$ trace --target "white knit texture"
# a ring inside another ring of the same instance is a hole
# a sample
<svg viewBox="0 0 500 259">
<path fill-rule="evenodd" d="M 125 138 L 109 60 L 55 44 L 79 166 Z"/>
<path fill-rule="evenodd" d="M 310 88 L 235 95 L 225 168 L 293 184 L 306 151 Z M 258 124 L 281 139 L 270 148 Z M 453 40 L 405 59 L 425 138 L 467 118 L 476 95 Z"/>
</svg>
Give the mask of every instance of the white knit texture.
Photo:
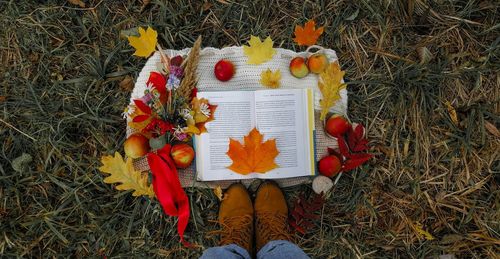
<svg viewBox="0 0 500 259">
<path fill-rule="evenodd" d="M 230 47 L 219 49 L 209 47 L 202 50 L 197 71 L 198 75 L 197 91 L 227 91 L 268 89 L 260 84 L 260 74 L 269 68 L 274 71 L 279 69 L 282 75 L 281 88 L 310 88 L 314 89 L 315 105 L 316 145 L 316 160 L 326 155 L 327 147 L 336 148 L 338 143 L 332 138 L 327 136 L 322 128 L 323 124 L 319 119 L 321 93 L 318 88 L 318 76 L 311 73 L 303 79 L 294 78 L 289 71 L 289 64 L 291 59 L 297 56 L 306 57 L 312 53 L 302 52 L 298 53 L 287 49 L 276 48 L 276 53 L 271 60 L 259 65 L 249 65 L 241 47 Z M 148 60 L 140 73 L 131 96 L 130 102 L 143 96 L 147 81 L 151 72 L 158 71 L 157 65 L 160 61 L 160 52 L 156 52 Z M 231 180 L 207 182 L 196 181 L 196 173 L 193 165 L 186 169 L 178 171 L 180 182 L 183 187 L 189 187 L 214 188 L 218 186 L 225 188 L 235 181 Z M 221 59 L 228 59 L 236 66 L 236 72 L 233 78 L 226 82 L 221 82 L 214 77 L 214 66 Z M 341 99 L 329 111 L 347 116 L 347 92 L 345 88 L 340 91 Z M 303 177 L 275 179 L 282 188 L 311 182 L 311 177 Z M 149 170 L 146 158 L 134 159 L 134 166 L 136 170 L 143 171 Z M 166 54 L 171 57 L 178 55 L 186 56 L 191 49 L 187 48 L 182 50 L 165 50 Z M 337 61 L 336 51 L 329 49 L 324 49 L 320 51 L 327 56 L 330 62 Z M 134 130 L 127 126 L 127 136 L 133 134 Z M 251 184 L 252 179 L 240 181 L 247 186 Z"/>
<path fill-rule="evenodd" d="M 297 56 L 307 57 L 308 53 L 304 52 L 297 53 L 290 50 L 280 48 L 276 48 L 276 53 L 271 60 L 259 65 L 251 65 L 247 64 L 247 57 L 244 55 L 242 47 L 230 47 L 219 49 L 208 47 L 201 51 L 199 63 L 197 71 L 198 75 L 198 91 L 222 91 L 251 90 L 266 89 L 260 83 L 260 79 L 261 73 L 269 68 L 273 71 L 279 69 L 282 75 L 281 84 L 281 88 L 313 88 L 315 99 L 315 109 L 320 111 L 319 101 L 321 98 L 321 94 L 318 88 L 318 76 L 312 73 L 301 79 L 295 78 L 289 71 L 289 64 L 291 59 Z M 157 63 L 161 61 L 159 52 L 155 52 L 149 59 L 140 73 L 131 96 L 131 104 L 134 99 L 142 98 L 150 72 L 157 71 Z M 226 82 L 222 82 L 216 79 L 214 75 L 214 66 L 220 59 L 226 59 L 231 61 L 236 67 L 236 72 L 233 78 Z M 330 111 L 347 116 L 347 92 L 345 88 L 340 91 L 341 98 Z M 187 48 L 179 51 L 175 50 L 165 50 L 166 54 L 171 57 L 178 55 L 187 55 L 191 49 Z M 328 58 L 330 62 L 337 61 L 337 56 L 335 51 L 330 49 L 325 49 L 321 50 Z"/>
</svg>

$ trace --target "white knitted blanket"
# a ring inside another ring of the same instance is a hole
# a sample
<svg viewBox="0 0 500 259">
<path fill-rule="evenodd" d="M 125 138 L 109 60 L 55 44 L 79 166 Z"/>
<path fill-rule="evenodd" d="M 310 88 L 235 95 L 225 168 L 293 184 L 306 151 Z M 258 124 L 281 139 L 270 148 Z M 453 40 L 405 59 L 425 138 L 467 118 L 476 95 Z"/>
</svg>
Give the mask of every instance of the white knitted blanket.
<svg viewBox="0 0 500 259">
<path fill-rule="evenodd" d="M 230 47 L 219 49 L 208 47 L 201 50 L 199 63 L 197 71 L 198 75 L 198 91 L 220 91 L 243 90 L 256 90 L 265 88 L 259 83 L 261 72 L 269 68 L 274 71 L 279 69 L 282 75 L 281 84 L 281 88 L 311 88 L 314 90 L 315 102 L 315 110 L 320 111 L 319 102 L 321 98 L 321 93 L 318 88 L 318 76 L 311 73 L 304 78 L 300 79 L 296 78 L 289 73 L 289 64 L 291 59 L 297 56 L 307 57 L 310 53 L 304 52 L 296 52 L 289 50 L 280 48 L 276 48 L 276 53 L 272 59 L 259 65 L 248 65 L 246 56 L 244 55 L 242 47 Z M 160 55 L 157 51 L 148 60 L 140 73 L 131 96 L 131 104 L 134 99 L 142 98 L 146 85 L 151 71 L 158 71 L 157 65 L 160 61 Z M 183 186 L 195 186 L 212 187 L 217 185 L 226 186 L 233 181 L 201 182 L 197 182 L 193 168 L 192 167 L 185 170 L 179 170 L 179 176 Z M 231 61 L 236 67 L 236 72 L 233 78 L 226 82 L 222 82 L 216 79 L 214 75 L 214 65 L 221 59 L 226 59 Z M 327 138 L 322 129 L 322 125 L 317 114 L 316 118 L 316 157 L 322 157 L 326 151 L 326 147 L 336 147 L 336 141 Z M 341 99 L 329 111 L 347 116 L 347 102 L 348 100 L 346 88 L 340 91 Z M 301 177 L 297 178 L 279 179 L 278 182 L 283 186 L 290 186 L 299 184 L 310 181 L 310 177 Z M 178 55 L 187 55 L 191 49 L 187 48 L 182 50 L 165 50 L 166 54 L 171 57 Z M 321 51 L 327 56 L 330 62 L 337 61 L 337 56 L 335 51 L 330 49 L 322 49 Z M 148 170 L 147 162 L 143 159 L 139 159 L 134 162 L 136 169 L 143 171 Z M 127 136 L 133 133 L 133 130 L 127 127 Z M 250 183 L 249 180 L 243 183 Z"/>
</svg>

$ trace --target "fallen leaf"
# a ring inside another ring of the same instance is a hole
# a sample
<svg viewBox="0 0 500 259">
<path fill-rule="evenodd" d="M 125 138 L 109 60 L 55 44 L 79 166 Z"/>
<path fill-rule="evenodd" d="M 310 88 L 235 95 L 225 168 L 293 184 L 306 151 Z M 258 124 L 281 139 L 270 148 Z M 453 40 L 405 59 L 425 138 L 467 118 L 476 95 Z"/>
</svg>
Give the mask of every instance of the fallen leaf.
<svg viewBox="0 0 500 259">
<path fill-rule="evenodd" d="M 279 69 L 273 72 L 269 68 L 261 73 L 261 78 L 260 83 L 268 88 L 272 88 L 273 89 L 278 88 L 280 87 L 281 73 Z"/>
<path fill-rule="evenodd" d="M 214 193 L 220 202 L 221 201 L 224 199 L 224 196 L 221 186 L 217 186 L 214 190 L 213 189 Z"/>
<path fill-rule="evenodd" d="M 295 36 L 294 40 L 297 44 L 301 46 L 305 45 L 306 46 L 310 46 L 316 44 L 317 41 L 320 36 L 324 31 L 324 27 L 320 27 L 316 30 L 315 21 L 313 20 L 309 20 L 309 21 L 305 23 L 304 27 L 297 25 L 295 28 Z"/>
<path fill-rule="evenodd" d="M 334 62 L 335 63 L 330 63 L 328 67 L 324 71 L 320 73 L 320 79 L 318 82 L 318 86 L 322 94 L 322 98 L 320 101 L 321 111 L 320 120 L 324 120 L 331 107 L 335 104 L 337 100 L 341 99 L 340 90 L 345 89 L 347 84 L 343 84 L 342 81 L 345 71 L 342 71 L 338 63 Z"/>
<path fill-rule="evenodd" d="M 306 198 L 304 194 L 300 194 L 294 203 L 293 208 L 290 212 L 290 216 L 288 220 L 289 225 L 297 232 L 304 234 L 310 231 L 310 230 L 315 227 L 316 220 L 320 219 L 320 211 L 323 207 L 326 201 L 323 195 L 319 195 L 315 193 L 311 193 L 312 197 Z"/>
<path fill-rule="evenodd" d="M 347 172 L 355 169 L 359 167 L 368 161 L 373 157 L 373 154 L 365 153 L 359 153 L 364 152 L 369 149 L 368 145 L 369 141 L 365 136 L 365 131 L 363 125 L 359 124 L 353 129 L 349 128 L 346 134 L 337 137 L 337 141 L 339 149 L 340 155 L 334 150 L 328 147 L 328 153 L 331 155 L 336 155 L 342 158 L 343 161 L 342 166 L 342 171 Z"/>
<path fill-rule="evenodd" d="M 130 75 L 126 75 L 123 80 L 119 83 L 119 85 L 122 90 L 123 91 L 127 92 L 131 92 L 132 91 L 134 87 L 134 83 L 133 79 Z"/>
<path fill-rule="evenodd" d="M 115 152 L 114 156 L 109 155 L 101 157 L 101 162 L 103 165 L 98 169 L 102 172 L 110 175 L 102 180 L 106 183 L 111 183 L 109 184 L 117 183 L 116 190 L 135 190 L 132 194 L 134 196 L 148 195 L 151 199 L 155 196 L 152 185 L 148 185 L 148 176 L 144 175 L 140 172 L 134 170 L 131 158 L 127 158 L 126 163 L 120 153 Z"/>
<path fill-rule="evenodd" d="M 456 110 L 454 108 L 449 101 L 446 101 L 445 104 L 449 114 L 450 118 L 455 126 L 458 126 L 458 119 Z"/>
<path fill-rule="evenodd" d="M 425 64 L 432 60 L 433 56 L 429 49 L 426 47 L 420 47 L 416 49 L 420 60 L 420 64 Z"/>
<path fill-rule="evenodd" d="M 136 49 L 134 55 L 141 57 L 145 57 L 146 58 L 150 56 L 155 50 L 157 42 L 157 32 L 149 26 L 146 31 L 141 27 L 139 27 L 138 30 L 140 36 L 131 36 L 127 37 L 130 45 Z"/>
<path fill-rule="evenodd" d="M 410 223 L 412 227 L 419 235 L 420 236 L 424 237 L 427 240 L 433 240 L 435 239 L 428 231 L 424 230 L 421 223 L 418 222 L 414 224 L 412 223 Z"/>
<path fill-rule="evenodd" d="M 0 102 L 2 102 L 6 101 L 7 97 L 5 96 L 0 96 Z"/>
<path fill-rule="evenodd" d="M 274 160 L 279 153 L 276 147 L 276 142 L 274 138 L 263 142 L 263 136 L 255 127 L 248 135 L 244 137 L 244 145 L 234 139 L 230 139 L 229 148 L 227 154 L 233 162 L 228 168 L 237 173 L 245 175 L 253 172 L 264 173 L 278 167 Z"/>
<path fill-rule="evenodd" d="M 273 43 L 272 38 L 268 37 L 263 41 L 260 40 L 260 38 L 252 35 L 248 42 L 248 46 L 244 45 L 243 48 L 244 53 L 248 58 L 247 63 L 257 65 L 272 59 L 276 51 L 273 47 Z"/>
<path fill-rule="evenodd" d="M 487 121 L 485 121 L 485 126 L 486 130 L 492 134 L 493 135 L 497 137 L 500 137 L 500 132 L 497 127 L 493 124 Z"/>
<path fill-rule="evenodd" d="M 74 5 L 80 6 L 81 8 L 85 8 L 85 3 L 81 0 L 68 0 L 68 2 Z"/>
<path fill-rule="evenodd" d="M 206 11 L 212 8 L 213 4 L 209 2 L 205 2 L 202 6 L 202 10 L 205 11 Z"/>
<path fill-rule="evenodd" d="M 150 4 L 150 0 L 142 0 L 142 5 L 141 9 L 143 9 L 148 5 Z"/>
</svg>

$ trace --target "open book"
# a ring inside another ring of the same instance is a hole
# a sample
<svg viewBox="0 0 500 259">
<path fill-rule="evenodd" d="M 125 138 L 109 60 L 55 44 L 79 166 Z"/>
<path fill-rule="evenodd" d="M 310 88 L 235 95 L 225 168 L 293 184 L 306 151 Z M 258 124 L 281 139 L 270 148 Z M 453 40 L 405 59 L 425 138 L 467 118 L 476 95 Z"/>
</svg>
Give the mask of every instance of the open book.
<svg viewBox="0 0 500 259">
<path fill-rule="evenodd" d="M 312 89 L 284 89 L 276 90 L 239 91 L 198 92 L 198 98 L 207 98 L 211 104 L 218 105 L 215 114 L 215 120 L 206 124 L 208 132 L 195 137 L 196 158 L 196 167 L 198 180 L 205 181 L 258 178 L 273 179 L 315 175 L 314 144 L 314 119 L 313 94 Z M 226 168 L 233 162 L 226 154 L 229 147 L 229 137 L 243 143 L 243 139 L 255 126 L 264 137 L 264 142 L 268 139 L 276 139 L 276 144 L 279 154 L 275 160 L 279 167 L 263 174 L 259 173 L 251 173 L 247 175 L 241 175 Z"/>
</svg>

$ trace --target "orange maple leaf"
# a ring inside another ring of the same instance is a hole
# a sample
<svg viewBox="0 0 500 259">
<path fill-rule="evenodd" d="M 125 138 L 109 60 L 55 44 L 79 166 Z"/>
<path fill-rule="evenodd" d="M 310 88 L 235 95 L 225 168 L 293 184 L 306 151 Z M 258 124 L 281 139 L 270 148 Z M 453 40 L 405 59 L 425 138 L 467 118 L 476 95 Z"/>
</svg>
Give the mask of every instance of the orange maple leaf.
<svg viewBox="0 0 500 259">
<path fill-rule="evenodd" d="M 232 159 L 233 163 L 227 168 L 237 173 L 245 175 L 253 172 L 264 173 L 278 167 L 274 160 L 279 153 L 276 147 L 276 142 L 274 138 L 263 142 L 263 136 L 255 127 L 248 135 L 244 137 L 244 145 L 234 139 L 230 139 L 229 148 L 227 155 Z"/>
<path fill-rule="evenodd" d="M 309 20 L 309 21 L 305 23 L 304 27 L 297 25 L 295 28 L 295 36 L 294 40 L 297 44 L 301 46 L 305 45 L 306 46 L 310 46 L 316 44 L 317 41 L 319 37 L 324 31 L 324 27 L 319 27 L 317 30 L 315 27 L 315 21 L 313 20 Z"/>
</svg>

